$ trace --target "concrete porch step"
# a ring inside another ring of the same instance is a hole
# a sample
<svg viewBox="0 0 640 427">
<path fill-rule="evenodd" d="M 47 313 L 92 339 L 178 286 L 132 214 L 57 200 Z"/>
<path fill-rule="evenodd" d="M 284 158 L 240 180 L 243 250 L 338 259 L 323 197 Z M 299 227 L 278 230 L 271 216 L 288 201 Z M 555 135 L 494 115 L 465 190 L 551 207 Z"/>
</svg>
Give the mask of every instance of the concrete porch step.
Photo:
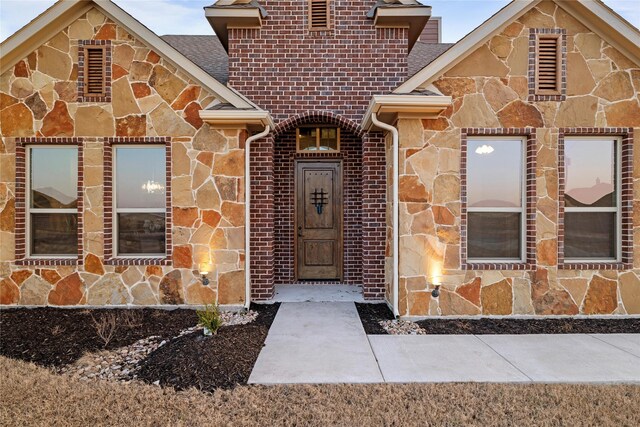
<svg viewBox="0 0 640 427">
<path fill-rule="evenodd" d="M 276 285 L 273 302 L 364 302 L 361 287 L 350 285 L 332 285 L 314 284 L 311 283 L 307 284 Z"/>
</svg>

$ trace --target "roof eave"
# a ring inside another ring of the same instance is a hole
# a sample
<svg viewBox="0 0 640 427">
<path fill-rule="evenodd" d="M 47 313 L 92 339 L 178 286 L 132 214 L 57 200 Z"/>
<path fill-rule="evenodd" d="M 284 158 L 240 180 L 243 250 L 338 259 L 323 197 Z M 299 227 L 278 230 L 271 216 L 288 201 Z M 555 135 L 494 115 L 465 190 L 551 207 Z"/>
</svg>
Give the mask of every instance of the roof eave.
<svg viewBox="0 0 640 427">
<path fill-rule="evenodd" d="M 410 6 L 402 7 L 380 6 L 375 9 L 374 24 L 377 28 L 408 28 L 409 32 L 408 36 L 409 48 L 410 52 L 418 39 L 428 21 L 431 16 L 431 6 Z"/>
<path fill-rule="evenodd" d="M 259 8 L 255 7 L 219 7 L 211 6 L 204 8 L 206 18 L 219 38 L 224 48 L 228 51 L 228 29 L 235 28 L 261 28 L 262 24 L 263 14 Z"/>
<path fill-rule="evenodd" d="M 204 122 L 217 128 L 246 128 L 251 130 L 256 129 L 260 130 L 269 125 L 272 130 L 275 126 L 269 111 L 259 109 L 253 110 L 247 110 L 233 109 L 231 110 L 201 110 L 199 113 L 200 117 Z"/>
<path fill-rule="evenodd" d="M 378 130 L 373 123 L 371 116 L 375 113 L 379 120 L 391 124 L 402 118 L 418 118 L 423 119 L 436 117 L 443 111 L 451 105 L 453 99 L 449 96 L 404 94 L 391 94 L 389 95 L 374 95 L 371 100 L 368 108 L 363 118 L 362 127 L 367 130 Z"/>
<path fill-rule="evenodd" d="M 393 93 L 407 93 L 431 83 L 459 63 L 503 28 L 537 5 L 543 0 L 536 0 L 531 2 L 513 1 L 474 30 L 436 59 L 395 89 Z M 573 1 L 555 1 L 558 5 L 569 12 L 576 18 L 617 49 L 636 64 L 640 65 L 640 32 L 623 18 L 605 5 L 599 0 L 577 0 Z"/>
<path fill-rule="evenodd" d="M 112 20 L 123 26 L 129 33 L 149 46 L 170 63 L 183 70 L 201 85 L 222 101 L 227 102 L 238 108 L 257 108 L 254 104 L 228 86 L 224 85 L 192 62 L 157 35 L 110 0 L 69 0 L 59 1 L 21 29 L 0 45 L 2 61 L 1 69 L 3 73 L 40 46 L 84 13 L 95 7 Z"/>
<path fill-rule="evenodd" d="M 614 11 L 599 1 L 588 0 L 576 0 L 578 1 L 559 2 L 558 5 L 564 9 L 583 24 L 589 23 L 589 27 L 598 35 L 618 50 L 624 55 L 636 64 L 640 66 L 640 31 L 619 15 Z"/>
<path fill-rule="evenodd" d="M 409 93 L 422 86 L 430 83 L 436 78 L 441 75 L 466 58 L 467 54 L 472 52 L 486 42 L 494 33 L 502 28 L 507 26 L 512 19 L 516 19 L 531 9 L 542 0 L 529 1 L 531 2 L 519 1 L 514 1 L 506 6 L 455 44 L 443 54 L 437 58 L 418 72 L 393 91 L 395 93 Z"/>
<path fill-rule="evenodd" d="M 58 1 L 16 32 L 0 44 L 0 74 L 4 73 L 11 68 L 23 58 L 23 52 L 27 51 L 31 52 L 35 50 L 42 44 L 41 40 L 48 40 L 56 35 L 59 31 L 59 27 L 65 23 L 75 20 L 90 10 L 93 6 L 92 2 L 74 1 Z"/>
</svg>

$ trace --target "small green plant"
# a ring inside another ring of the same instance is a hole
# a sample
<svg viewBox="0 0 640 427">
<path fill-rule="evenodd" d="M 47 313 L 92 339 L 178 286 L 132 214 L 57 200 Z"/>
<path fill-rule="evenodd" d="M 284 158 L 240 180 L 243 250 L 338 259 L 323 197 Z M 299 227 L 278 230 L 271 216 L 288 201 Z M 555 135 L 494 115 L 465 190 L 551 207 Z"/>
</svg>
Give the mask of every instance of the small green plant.
<svg viewBox="0 0 640 427">
<path fill-rule="evenodd" d="M 206 335 L 217 334 L 218 329 L 220 328 L 223 322 L 220 313 L 220 311 L 217 305 L 212 303 L 206 305 L 204 310 L 197 310 L 196 312 L 198 319 L 198 324 L 204 327 L 204 334 Z"/>
</svg>

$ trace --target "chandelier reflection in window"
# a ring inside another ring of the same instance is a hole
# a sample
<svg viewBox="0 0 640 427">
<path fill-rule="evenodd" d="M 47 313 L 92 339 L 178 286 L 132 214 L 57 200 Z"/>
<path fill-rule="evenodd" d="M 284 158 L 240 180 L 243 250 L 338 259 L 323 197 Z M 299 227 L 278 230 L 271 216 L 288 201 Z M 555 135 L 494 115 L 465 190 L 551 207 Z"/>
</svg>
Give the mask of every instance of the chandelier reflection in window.
<svg viewBox="0 0 640 427">
<path fill-rule="evenodd" d="M 148 180 L 147 182 L 142 185 L 142 189 L 146 191 L 148 192 L 146 193 L 152 194 L 164 192 L 165 188 L 165 186 L 159 183 L 152 180 Z"/>
</svg>

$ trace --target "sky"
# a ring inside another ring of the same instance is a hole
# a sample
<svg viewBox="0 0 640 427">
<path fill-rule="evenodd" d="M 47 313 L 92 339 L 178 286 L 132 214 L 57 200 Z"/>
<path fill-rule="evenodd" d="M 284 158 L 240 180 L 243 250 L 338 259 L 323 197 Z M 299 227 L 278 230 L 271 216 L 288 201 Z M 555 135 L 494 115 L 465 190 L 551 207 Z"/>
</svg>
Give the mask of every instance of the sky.
<svg viewBox="0 0 640 427">
<path fill-rule="evenodd" d="M 203 7 L 212 4 L 215 0 L 114 0 L 117 4 L 159 35 L 172 34 L 214 34 L 204 16 Z M 508 0 L 420 0 L 424 3 L 432 6 L 432 16 L 442 16 L 443 28 L 443 42 L 455 42 L 472 30 L 509 2 Z M 3 40 L 22 27 L 56 1 L 52 0 L 0 0 L 0 40 Z M 604 0 L 608 5 L 634 25 L 640 28 L 640 10 L 637 0 Z"/>
</svg>

